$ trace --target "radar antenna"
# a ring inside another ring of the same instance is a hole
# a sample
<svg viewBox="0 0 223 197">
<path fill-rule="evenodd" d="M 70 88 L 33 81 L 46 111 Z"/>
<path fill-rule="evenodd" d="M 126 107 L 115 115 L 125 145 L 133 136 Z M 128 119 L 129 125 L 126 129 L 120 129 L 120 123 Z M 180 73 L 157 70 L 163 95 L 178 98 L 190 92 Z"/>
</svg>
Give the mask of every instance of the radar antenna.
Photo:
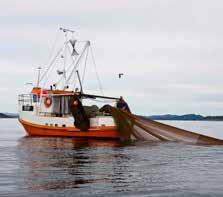
<svg viewBox="0 0 223 197">
<path fill-rule="evenodd" d="M 60 27 L 59 30 L 63 31 L 64 33 L 71 32 L 69 33 L 74 33 L 76 31 L 69 29 L 65 29 L 67 28 Z"/>
</svg>

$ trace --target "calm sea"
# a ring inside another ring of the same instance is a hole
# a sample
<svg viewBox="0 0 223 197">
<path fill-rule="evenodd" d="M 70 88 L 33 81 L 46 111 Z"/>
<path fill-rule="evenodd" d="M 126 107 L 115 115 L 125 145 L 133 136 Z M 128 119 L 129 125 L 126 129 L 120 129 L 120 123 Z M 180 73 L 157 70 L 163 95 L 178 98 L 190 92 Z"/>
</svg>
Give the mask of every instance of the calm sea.
<svg viewBox="0 0 223 197">
<path fill-rule="evenodd" d="M 124 144 L 118 141 L 80 140 L 76 140 L 72 138 L 59 138 L 25 137 L 25 132 L 16 119 L 0 119 L 0 196 L 157 196 L 223 196 L 223 146 L 200 146 L 170 143 L 156 143 L 152 144 L 144 142 L 139 142 L 128 144 Z M 223 122 L 198 122 L 166 121 L 166 123 L 217 137 L 223 138 Z"/>
</svg>

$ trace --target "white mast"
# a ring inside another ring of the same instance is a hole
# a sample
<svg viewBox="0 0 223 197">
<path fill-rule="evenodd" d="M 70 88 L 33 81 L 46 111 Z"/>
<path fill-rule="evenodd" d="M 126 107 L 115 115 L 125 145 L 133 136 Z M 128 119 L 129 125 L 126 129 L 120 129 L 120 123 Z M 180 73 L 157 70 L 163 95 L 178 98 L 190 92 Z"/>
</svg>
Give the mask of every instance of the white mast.
<svg viewBox="0 0 223 197">
<path fill-rule="evenodd" d="M 37 87 L 39 87 L 40 81 L 40 72 L 42 68 L 40 66 L 36 69 L 38 69 L 38 74 L 37 83 Z"/>
<path fill-rule="evenodd" d="M 67 88 L 67 82 L 66 75 L 66 71 L 67 55 L 67 49 L 68 51 L 67 47 L 69 46 L 67 46 L 70 41 L 68 39 L 68 33 L 71 33 L 72 34 L 72 38 L 75 31 L 73 30 L 60 27 L 60 29 L 59 30 L 65 33 L 65 40 L 64 51 L 64 55 L 61 56 L 62 59 L 63 57 L 63 64 L 64 62 L 63 71 L 62 70 L 63 74 L 62 86 L 64 90 Z"/>
<path fill-rule="evenodd" d="M 67 83 L 68 85 L 71 78 L 74 74 L 75 73 L 80 62 L 87 49 L 90 45 L 90 41 L 86 41 L 84 47 L 77 60 L 75 64 L 74 65 L 74 66 L 71 72 L 70 73 L 70 74 L 66 81 L 66 85 Z"/>
</svg>

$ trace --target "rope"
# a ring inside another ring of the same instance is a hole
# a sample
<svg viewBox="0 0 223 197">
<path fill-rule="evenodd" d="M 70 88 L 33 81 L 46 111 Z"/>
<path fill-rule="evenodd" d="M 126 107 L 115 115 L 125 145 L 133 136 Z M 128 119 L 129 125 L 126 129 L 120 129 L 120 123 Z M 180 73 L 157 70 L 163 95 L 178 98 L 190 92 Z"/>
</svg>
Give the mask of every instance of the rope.
<svg viewBox="0 0 223 197">
<path fill-rule="evenodd" d="M 92 59 L 95 69 L 96 76 L 98 81 L 100 92 L 101 90 L 102 95 L 104 95 L 101 83 L 98 72 L 97 73 L 97 68 L 95 60 L 93 53 L 92 47 L 90 47 Z"/>
<path fill-rule="evenodd" d="M 79 65 L 83 55 L 85 52 L 87 48 L 89 43 L 86 43 L 83 50 L 81 54 L 78 58 L 75 65 L 72 70 L 67 80 L 66 79 L 66 84 L 68 84 L 71 78 Z"/>
<path fill-rule="evenodd" d="M 65 42 L 65 46 L 67 50 L 68 49 L 69 54 L 72 60 L 72 62 L 70 66 L 69 65 L 66 71 L 67 74 L 69 71 L 72 67 L 74 63 L 77 58 L 76 58 L 71 55 L 72 53 L 69 47 L 67 46 L 68 42 Z M 57 85 L 63 80 L 64 76 L 63 77 L 62 75 L 56 83 Z M 66 84 L 64 85 L 68 85 L 70 84 Z"/>
<path fill-rule="evenodd" d="M 52 66 L 56 60 L 56 59 L 61 52 L 63 48 L 60 48 L 57 53 L 56 55 L 51 62 L 47 68 L 47 69 L 43 74 L 40 80 L 40 83 L 42 81 Z"/>
<path fill-rule="evenodd" d="M 65 85 L 66 81 L 66 68 L 67 56 L 66 58 L 67 54 L 67 46 L 65 43 L 64 48 L 63 63 L 64 63 L 63 70 L 63 77 L 62 75 L 63 79 L 63 88 L 64 90 L 66 83 Z M 66 37 L 66 43 L 67 41 L 67 35 Z"/>
<path fill-rule="evenodd" d="M 55 52 L 56 44 L 61 33 L 61 31 L 58 31 L 57 33 L 54 41 L 51 49 L 49 55 L 49 60 L 52 58 L 53 54 L 54 50 Z"/>
<path fill-rule="evenodd" d="M 51 60 L 56 47 L 56 44 L 60 35 L 61 31 L 58 31 L 56 35 L 55 39 L 52 46 L 50 50 L 49 56 L 48 60 L 49 58 L 49 62 Z M 43 77 L 40 77 L 42 78 L 38 81 L 41 82 L 41 81 L 44 77 L 48 71 L 47 70 L 43 73 Z M 52 65 L 52 61 L 51 63 L 48 64 L 51 65 Z"/>
</svg>

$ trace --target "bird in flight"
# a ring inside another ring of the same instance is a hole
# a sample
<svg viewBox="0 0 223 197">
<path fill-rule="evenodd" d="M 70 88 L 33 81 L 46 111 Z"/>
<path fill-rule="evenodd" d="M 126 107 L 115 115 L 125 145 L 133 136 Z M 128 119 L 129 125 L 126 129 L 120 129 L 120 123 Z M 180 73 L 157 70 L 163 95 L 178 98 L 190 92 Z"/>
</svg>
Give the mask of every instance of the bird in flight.
<svg viewBox="0 0 223 197">
<path fill-rule="evenodd" d="M 124 73 L 120 73 L 118 74 L 119 78 L 120 80 L 123 74 L 124 76 Z"/>
</svg>

